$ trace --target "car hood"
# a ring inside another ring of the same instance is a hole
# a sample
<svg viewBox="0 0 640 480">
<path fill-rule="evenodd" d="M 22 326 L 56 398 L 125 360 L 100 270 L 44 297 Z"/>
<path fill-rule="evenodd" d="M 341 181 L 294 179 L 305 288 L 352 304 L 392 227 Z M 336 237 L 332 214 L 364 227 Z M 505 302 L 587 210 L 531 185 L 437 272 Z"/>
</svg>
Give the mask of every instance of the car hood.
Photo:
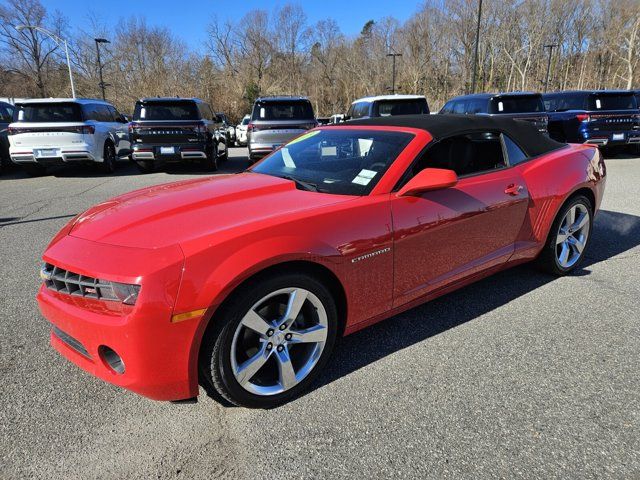
<svg viewBox="0 0 640 480">
<path fill-rule="evenodd" d="M 160 185 L 135 191 L 115 198 L 97 205 L 78 216 L 69 232 L 71 236 L 106 244 L 144 248 L 159 248 L 184 242 L 192 239 L 221 233 L 254 223 L 349 200 L 353 197 L 298 190 L 292 181 L 271 176 L 249 173 L 223 175 Z"/>
</svg>

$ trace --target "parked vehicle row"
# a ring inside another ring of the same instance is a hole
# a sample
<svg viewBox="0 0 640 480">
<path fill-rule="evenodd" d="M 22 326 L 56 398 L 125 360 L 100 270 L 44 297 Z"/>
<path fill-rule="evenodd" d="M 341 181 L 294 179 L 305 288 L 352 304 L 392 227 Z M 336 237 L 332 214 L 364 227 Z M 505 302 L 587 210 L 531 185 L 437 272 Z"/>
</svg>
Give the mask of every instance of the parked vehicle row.
<svg viewBox="0 0 640 480">
<path fill-rule="evenodd" d="M 8 155 L 13 163 L 21 165 L 32 175 L 44 174 L 49 165 L 96 164 L 106 173 L 114 173 L 118 158 L 127 157 L 134 161 L 142 172 L 150 172 L 168 163 L 198 161 L 207 171 L 214 171 L 227 157 L 232 135 L 225 117 L 214 112 L 208 104 L 197 98 L 145 98 L 136 102 L 132 122 L 116 110 L 114 106 L 105 101 L 92 99 L 36 99 L 20 101 L 15 106 L 15 111 L 8 111 L 13 106 L 0 106 L 0 113 L 7 112 L 6 118 L 13 120 L 6 129 L 9 144 Z"/>
<path fill-rule="evenodd" d="M 239 125 L 232 126 L 223 112 L 215 112 L 210 105 L 197 98 L 144 98 L 136 102 L 132 123 L 107 102 L 90 99 L 37 99 L 19 101 L 16 106 L 0 103 L 0 170 L 10 160 L 25 167 L 28 172 L 35 175 L 44 173 L 48 165 L 80 163 L 97 163 L 105 173 L 114 172 L 118 158 L 129 156 L 143 172 L 150 172 L 169 163 L 182 162 L 197 162 L 208 171 L 214 171 L 228 158 L 228 149 L 231 145 L 248 146 L 250 162 L 255 162 L 306 131 L 320 125 L 308 98 L 296 96 L 259 97 L 255 102 L 251 114 L 244 117 Z M 486 93 L 460 96 L 450 99 L 438 113 L 495 116 L 507 117 L 532 123 L 538 130 L 561 142 L 594 144 L 607 149 L 625 147 L 634 153 L 640 153 L 640 91 L 564 91 L 544 94 L 532 92 Z M 322 119 L 324 125 L 380 117 L 431 114 L 426 97 L 419 95 L 383 95 L 360 98 L 354 101 L 345 115 L 336 114 Z"/>
<path fill-rule="evenodd" d="M 561 142 L 596 144 L 610 151 L 614 148 L 626 147 L 631 153 L 640 153 L 640 113 L 637 93 L 630 91 L 586 91 L 566 91 L 542 94 L 530 92 L 499 94 L 480 94 L 457 97 L 447 102 L 440 112 L 444 114 L 458 113 L 463 114 L 499 115 L 532 122 L 542 131 L 546 131 L 551 138 Z"/>
</svg>

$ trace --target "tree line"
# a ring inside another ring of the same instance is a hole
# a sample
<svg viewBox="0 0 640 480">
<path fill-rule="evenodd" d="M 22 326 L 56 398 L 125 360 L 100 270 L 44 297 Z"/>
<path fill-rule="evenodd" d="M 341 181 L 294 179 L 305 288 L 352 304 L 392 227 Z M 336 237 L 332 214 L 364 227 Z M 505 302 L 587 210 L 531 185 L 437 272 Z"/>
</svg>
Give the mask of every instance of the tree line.
<svg viewBox="0 0 640 480">
<path fill-rule="evenodd" d="M 106 25 L 97 17 L 88 17 L 84 24 L 71 26 L 62 13 L 48 10 L 40 0 L 6 0 L 0 6 L 0 97 L 70 96 L 67 67 L 63 49 L 37 31 L 14 29 L 21 24 L 43 27 L 68 41 L 78 96 L 100 97 L 99 76 L 94 38 L 104 37 L 112 43 L 100 45 L 107 99 L 124 112 L 131 112 L 135 100 L 143 96 L 200 96 L 235 120 L 247 113 L 258 95 L 285 94 L 307 95 L 319 116 L 345 112 L 352 100 L 367 95 L 388 93 L 392 80 L 391 53 L 398 53 L 396 84 L 398 93 L 426 94 L 432 109 L 439 108 L 449 97 L 470 92 L 473 72 L 478 0 L 426 0 L 404 24 L 392 16 L 366 21 L 358 35 L 345 35 L 331 17 L 311 24 L 301 4 L 291 3 L 272 10 L 254 10 L 231 22 L 212 17 L 207 28 L 206 42 L 193 49 L 165 26 L 150 25 L 143 17 L 126 18 L 113 25 Z M 550 55 L 549 90 L 582 89 L 638 88 L 640 73 L 640 0 L 483 0 L 478 51 L 476 91 L 543 90 Z"/>
</svg>

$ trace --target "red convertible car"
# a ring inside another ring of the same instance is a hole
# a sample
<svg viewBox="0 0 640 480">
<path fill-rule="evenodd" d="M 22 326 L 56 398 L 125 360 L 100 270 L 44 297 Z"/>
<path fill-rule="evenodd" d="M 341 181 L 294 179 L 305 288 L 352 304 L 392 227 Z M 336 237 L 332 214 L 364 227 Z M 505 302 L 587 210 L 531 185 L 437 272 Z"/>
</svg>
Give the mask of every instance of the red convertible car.
<svg viewBox="0 0 640 480">
<path fill-rule="evenodd" d="M 453 115 L 379 118 L 312 130 L 290 142 L 243 173 L 221 175 L 146 188 L 101 203 L 74 218 L 54 238 L 43 255 L 42 282 L 37 298 L 43 315 L 52 323 L 51 342 L 60 353 L 82 368 L 107 381 L 157 400 L 189 400 L 198 396 L 200 381 L 237 406 L 267 408 L 282 404 L 302 392 L 326 364 L 336 339 L 510 266 L 534 260 L 551 274 L 564 275 L 576 268 L 584 256 L 605 186 L 605 167 L 595 146 L 558 144 L 527 123 L 506 119 Z"/>
</svg>

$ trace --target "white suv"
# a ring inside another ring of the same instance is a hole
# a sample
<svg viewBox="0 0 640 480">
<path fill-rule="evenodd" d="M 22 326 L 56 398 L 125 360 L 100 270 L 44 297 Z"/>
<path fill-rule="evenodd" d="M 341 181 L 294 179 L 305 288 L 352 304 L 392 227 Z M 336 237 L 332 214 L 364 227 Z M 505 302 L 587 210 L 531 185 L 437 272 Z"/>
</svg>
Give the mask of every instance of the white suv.
<svg viewBox="0 0 640 480">
<path fill-rule="evenodd" d="M 76 163 L 97 163 L 105 173 L 111 173 L 115 170 L 117 157 L 129 154 L 130 146 L 128 127 L 126 118 L 107 102 L 90 99 L 53 99 L 35 99 L 18 102 L 14 122 L 10 124 L 7 131 L 10 145 L 9 154 L 14 163 L 24 166 L 28 173 L 35 175 L 44 174 L 48 165 L 60 165 Z"/>
</svg>

